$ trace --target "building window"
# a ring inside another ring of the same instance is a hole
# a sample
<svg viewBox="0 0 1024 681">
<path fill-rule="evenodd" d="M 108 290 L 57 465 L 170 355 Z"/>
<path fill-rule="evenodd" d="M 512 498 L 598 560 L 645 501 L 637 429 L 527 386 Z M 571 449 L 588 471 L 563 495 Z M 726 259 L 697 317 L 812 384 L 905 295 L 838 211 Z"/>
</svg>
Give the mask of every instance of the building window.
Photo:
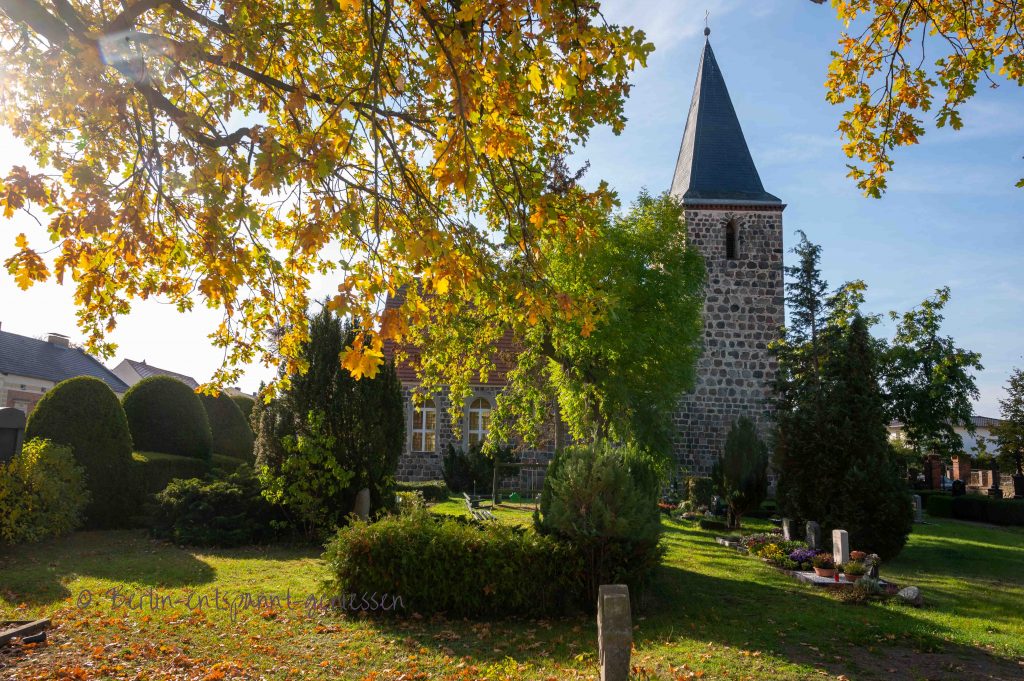
<svg viewBox="0 0 1024 681">
<path fill-rule="evenodd" d="M 470 445 L 481 443 L 485 440 L 489 429 L 491 412 L 491 406 L 489 401 L 484 398 L 477 398 L 472 401 L 468 412 L 469 426 L 467 430 L 468 436 L 468 441 Z"/>
<path fill-rule="evenodd" d="M 412 445 L 413 451 L 420 452 L 436 452 L 436 430 L 437 410 L 433 400 L 427 400 L 418 409 L 413 411 Z"/>
<path fill-rule="evenodd" d="M 738 257 L 738 229 L 735 220 L 730 220 L 727 224 L 725 234 L 726 258 L 729 260 L 736 260 Z"/>
</svg>

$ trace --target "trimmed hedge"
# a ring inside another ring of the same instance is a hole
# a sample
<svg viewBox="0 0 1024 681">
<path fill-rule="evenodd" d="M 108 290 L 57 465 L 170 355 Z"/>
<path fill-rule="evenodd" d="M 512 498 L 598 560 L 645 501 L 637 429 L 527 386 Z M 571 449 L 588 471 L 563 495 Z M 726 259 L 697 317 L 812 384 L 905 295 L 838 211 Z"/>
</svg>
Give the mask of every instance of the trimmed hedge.
<svg viewBox="0 0 1024 681">
<path fill-rule="evenodd" d="M 231 398 L 240 409 L 247 423 L 251 423 L 251 415 L 255 406 L 255 400 L 249 396 L 243 395 L 232 395 Z"/>
<path fill-rule="evenodd" d="M 96 378 L 83 376 L 63 381 L 46 393 L 29 416 L 26 428 L 26 439 L 44 439 L 70 447 L 76 460 L 85 471 L 87 487 L 92 497 L 85 511 L 85 526 L 92 529 L 122 528 L 138 511 L 141 499 L 134 491 L 132 441 L 126 416 L 119 399 L 104 382 Z"/>
<path fill-rule="evenodd" d="M 205 477 L 211 468 L 207 462 L 195 458 L 157 452 L 134 452 L 133 458 L 138 490 L 144 495 L 153 495 L 163 491 L 172 480 Z"/>
<path fill-rule="evenodd" d="M 926 509 L 930 516 L 944 517 L 970 521 L 983 522 L 999 525 L 1011 525 L 1024 526 L 1024 500 L 998 499 L 975 494 L 968 494 L 957 497 L 946 495 L 932 495 L 928 497 Z"/>
<path fill-rule="evenodd" d="M 420 492 L 426 502 L 442 502 L 447 500 L 450 495 L 450 491 L 444 480 L 433 480 L 435 481 L 411 482 L 400 482 L 396 483 L 396 492 Z"/>
<path fill-rule="evenodd" d="M 210 424 L 205 410 L 198 396 L 185 383 L 168 376 L 154 376 L 143 380 L 132 387 L 124 396 L 123 403 L 135 448 L 144 451 L 191 457 L 209 461 L 213 442 Z"/>
<path fill-rule="evenodd" d="M 252 462 L 244 461 L 233 457 L 217 454 L 213 454 L 211 460 L 211 469 L 221 471 L 227 474 L 237 471 L 240 466 L 246 466 L 249 471 L 253 470 Z"/>
<path fill-rule="evenodd" d="M 581 598 L 581 558 L 568 545 L 530 529 L 494 523 L 473 524 L 453 518 L 439 518 L 423 510 L 397 516 L 388 516 L 372 524 L 358 521 L 340 530 L 328 545 L 325 557 L 332 580 L 330 588 L 334 596 L 372 594 L 400 597 L 403 606 L 395 614 L 405 615 L 441 612 L 450 617 L 476 617 L 520 615 L 541 617 L 564 614 L 566 606 Z"/>
<path fill-rule="evenodd" d="M 246 461 L 253 462 L 253 454 L 254 434 L 240 408 L 230 396 L 223 392 L 215 397 L 207 395 L 200 395 L 201 401 L 206 411 L 211 429 L 213 441 L 213 453 Z"/>
</svg>

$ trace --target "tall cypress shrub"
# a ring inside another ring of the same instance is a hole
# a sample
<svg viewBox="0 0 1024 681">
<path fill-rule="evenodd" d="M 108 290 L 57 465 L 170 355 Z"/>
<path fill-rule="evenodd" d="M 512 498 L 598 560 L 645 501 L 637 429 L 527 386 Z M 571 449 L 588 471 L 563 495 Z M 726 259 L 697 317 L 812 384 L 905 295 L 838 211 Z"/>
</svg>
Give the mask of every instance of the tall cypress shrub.
<svg viewBox="0 0 1024 681">
<path fill-rule="evenodd" d="M 311 533 L 322 533 L 335 529 L 353 509 L 357 492 L 364 487 L 370 490 L 372 512 L 388 505 L 393 495 L 395 471 L 405 440 L 405 410 L 401 385 L 393 364 L 381 365 L 375 378 L 354 379 L 338 360 L 341 353 L 354 342 L 360 331 L 356 324 L 339 318 L 325 306 L 309 318 L 310 338 L 301 351 L 308 370 L 289 376 L 289 387 L 268 405 L 256 404 L 254 420 L 258 419 L 257 464 L 268 497 L 291 510 L 294 520 Z"/>
<path fill-rule="evenodd" d="M 755 423 L 746 417 L 741 417 L 734 422 L 727 436 L 724 452 L 714 467 L 712 474 L 718 493 L 728 506 L 730 528 L 739 528 L 743 515 L 759 506 L 766 497 L 768 485 L 767 471 L 769 459 L 768 447 L 760 438 Z"/>
<path fill-rule="evenodd" d="M 242 411 L 229 395 L 222 392 L 215 397 L 210 395 L 200 395 L 201 401 L 208 417 L 212 435 L 212 443 L 213 453 L 251 462 L 253 458 L 254 435 Z"/>
</svg>

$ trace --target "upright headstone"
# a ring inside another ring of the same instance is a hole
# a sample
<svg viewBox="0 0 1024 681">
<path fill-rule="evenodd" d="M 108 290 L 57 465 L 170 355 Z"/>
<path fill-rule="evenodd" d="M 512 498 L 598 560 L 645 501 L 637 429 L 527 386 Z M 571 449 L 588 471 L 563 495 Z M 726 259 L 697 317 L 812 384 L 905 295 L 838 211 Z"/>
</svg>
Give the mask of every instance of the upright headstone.
<svg viewBox="0 0 1024 681">
<path fill-rule="evenodd" d="M 26 416 L 21 410 L 14 408 L 2 408 L 0 412 L 0 463 L 6 463 L 19 454 L 23 443 L 26 420 Z"/>
<path fill-rule="evenodd" d="M 1001 487 L 1001 474 L 998 468 L 994 465 L 992 469 L 992 482 L 990 487 L 987 492 L 988 496 L 995 498 L 1002 498 L 1003 494 Z"/>
<path fill-rule="evenodd" d="M 368 488 L 361 488 L 357 494 L 354 507 L 354 514 L 362 520 L 369 520 L 370 510 L 370 492 Z"/>
<path fill-rule="evenodd" d="M 920 523 L 923 522 L 923 509 L 921 496 L 916 494 L 912 496 L 914 512 L 914 522 Z"/>
<path fill-rule="evenodd" d="M 836 529 L 832 531 L 833 551 L 833 559 L 837 567 L 849 561 L 849 546 L 848 531 L 840 529 Z"/>
<path fill-rule="evenodd" d="M 598 628 L 600 675 L 601 681 L 628 681 L 630 672 L 630 660 L 632 641 L 632 632 L 631 615 L 628 586 L 621 584 L 599 586 L 597 622 Z"/>
<path fill-rule="evenodd" d="M 873 553 L 868 555 L 864 562 L 867 569 L 867 576 L 877 580 L 879 579 L 880 557 L 876 554 Z"/>
<path fill-rule="evenodd" d="M 790 541 L 794 540 L 793 524 L 794 524 L 792 520 L 784 517 L 782 520 L 783 541 Z"/>
<path fill-rule="evenodd" d="M 821 538 L 821 531 L 820 524 L 815 521 L 808 521 L 806 524 L 806 541 L 810 550 L 821 550 L 823 546 Z"/>
</svg>

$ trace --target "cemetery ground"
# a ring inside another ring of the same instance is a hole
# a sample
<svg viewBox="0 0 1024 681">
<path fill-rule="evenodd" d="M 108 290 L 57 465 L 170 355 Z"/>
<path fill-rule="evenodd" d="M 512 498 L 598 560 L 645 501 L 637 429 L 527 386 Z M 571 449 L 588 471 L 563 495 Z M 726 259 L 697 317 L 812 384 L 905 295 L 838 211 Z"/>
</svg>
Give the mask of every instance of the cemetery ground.
<svg viewBox="0 0 1024 681">
<path fill-rule="evenodd" d="M 552 620 L 471 621 L 389 616 L 349 616 L 305 612 L 305 596 L 323 593 L 324 570 L 316 548 L 278 547 L 219 550 L 184 549 L 149 539 L 142 531 L 80 532 L 62 539 L 0 552 L 0 619 L 54 618 L 47 645 L 0 648 L 0 678 L 25 679 L 424 679 L 569 679 L 597 677 L 594 618 L 580 614 Z M 664 519 L 666 556 L 635 623 L 634 679 L 1018 679 L 1024 677 L 1024 528 L 998 528 L 943 519 L 916 526 L 904 552 L 881 572 L 888 580 L 921 586 L 927 603 L 920 610 L 898 603 L 847 605 L 757 560 L 713 543 L 713 534 L 688 523 Z M 294 603 L 244 607 L 236 613 L 213 605 L 216 596 L 240 594 L 289 596 Z M 157 608 L 137 599 L 148 591 L 179 600 L 208 596 L 208 607 L 191 611 L 183 604 Z M 497 510 L 498 522 L 529 522 L 528 506 Z M 135 608 L 111 609 L 108 589 L 136 595 Z M 434 506 L 435 512 L 465 514 L 465 503 L 455 498 Z M 84 592 L 92 595 L 88 608 L 75 603 Z M 768 526 L 752 520 L 750 530 Z"/>
</svg>

